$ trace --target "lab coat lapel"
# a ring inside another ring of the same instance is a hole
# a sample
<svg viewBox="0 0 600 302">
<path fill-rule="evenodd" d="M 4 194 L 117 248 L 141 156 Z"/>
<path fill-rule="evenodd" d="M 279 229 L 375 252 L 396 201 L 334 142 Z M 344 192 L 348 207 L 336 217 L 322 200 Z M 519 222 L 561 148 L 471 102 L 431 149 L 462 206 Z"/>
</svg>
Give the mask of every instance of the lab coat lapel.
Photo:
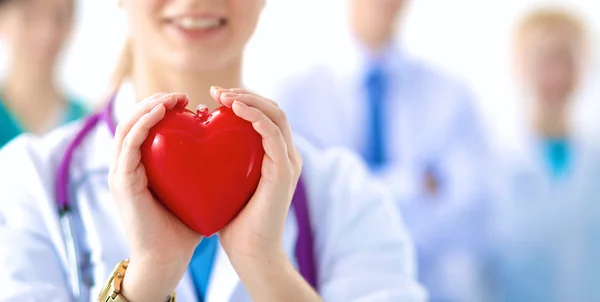
<svg viewBox="0 0 600 302">
<path fill-rule="evenodd" d="M 178 285 L 176 289 L 176 296 L 178 301 L 198 301 L 191 275 L 188 270 Z"/>
<path fill-rule="evenodd" d="M 575 206 L 586 207 L 583 203 L 587 202 L 589 198 L 595 194 L 592 188 L 596 188 L 598 186 L 591 182 L 596 181 L 598 174 L 598 163 L 597 154 L 594 154 L 595 148 L 587 142 L 581 137 L 575 136 L 572 143 L 572 162 L 568 177 L 568 182 L 565 189 L 570 191 L 566 192 L 565 193 L 578 203 L 571 206 Z M 575 192 L 577 196 L 573 196 Z"/>
<path fill-rule="evenodd" d="M 239 278 L 231 264 L 221 245 L 219 245 L 209 283 L 209 287 L 206 296 L 206 302 L 221 302 L 230 301 L 232 295 L 239 283 Z"/>
<path fill-rule="evenodd" d="M 540 138 L 529 130 L 523 138 L 523 144 L 525 148 L 521 151 L 523 152 L 524 160 L 516 163 L 524 166 L 520 169 L 523 176 L 529 178 L 524 180 L 528 187 L 529 185 L 529 190 L 535 190 L 539 192 L 539 190 L 548 191 L 551 185 L 551 177 L 546 165 Z"/>
</svg>

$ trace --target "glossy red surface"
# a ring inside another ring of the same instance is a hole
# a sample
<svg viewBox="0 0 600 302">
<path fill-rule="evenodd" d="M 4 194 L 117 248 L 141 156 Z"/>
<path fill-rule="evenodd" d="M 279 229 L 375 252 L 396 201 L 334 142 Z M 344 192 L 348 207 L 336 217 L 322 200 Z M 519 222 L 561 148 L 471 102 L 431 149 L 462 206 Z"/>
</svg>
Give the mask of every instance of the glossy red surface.
<svg viewBox="0 0 600 302">
<path fill-rule="evenodd" d="M 250 123 L 236 116 L 230 108 L 220 107 L 209 115 L 207 111 L 197 114 L 185 109 L 179 108 L 168 111 L 162 121 L 152 128 L 148 137 L 142 146 L 142 162 L 146 170 L 150 187 L 160 201 L 177 217 L 190 228 L 205 236 L 210 236 L 228 224 L 251 198 L 260 180 L 262 163 L 264 155 L 261 136 L 255 131 Z"/>
</svg>

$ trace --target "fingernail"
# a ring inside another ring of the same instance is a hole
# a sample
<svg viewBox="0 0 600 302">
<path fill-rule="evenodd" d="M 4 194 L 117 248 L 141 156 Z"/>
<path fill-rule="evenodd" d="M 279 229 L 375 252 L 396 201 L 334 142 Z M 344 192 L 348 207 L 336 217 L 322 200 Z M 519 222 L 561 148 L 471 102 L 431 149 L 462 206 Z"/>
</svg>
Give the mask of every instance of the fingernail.
<svg viewBox="0 0 600 302">
<path fill-rule="evenodd" d="M 236 100 L 236 102 L 235 100 L 232 104 L 232 106 L 237 106 L 246 107 L 246 104 L 245 104 L 241 102 Z"/>
<path fill-rule="evenodd" d="M 159 104 L 153 108 L 152 111 L 153 112 L 155 112 L 161 109 L 161 107 L 164 107 L 163 104 Z"/>
<path fill-rule="evenodd" d="M 165 96 L 170 99 L 173 98 L 177 99 L 181 98 L 184 94 L 180 93 L 170 93 L 166 95 Z"/>
<path fill-rule="evenodd" d="M 226 92 L 227 93 L 223 93 L 222 96 L 229 98 L 234 98 L 240 95 L 236 93 Z"/>
</svg>

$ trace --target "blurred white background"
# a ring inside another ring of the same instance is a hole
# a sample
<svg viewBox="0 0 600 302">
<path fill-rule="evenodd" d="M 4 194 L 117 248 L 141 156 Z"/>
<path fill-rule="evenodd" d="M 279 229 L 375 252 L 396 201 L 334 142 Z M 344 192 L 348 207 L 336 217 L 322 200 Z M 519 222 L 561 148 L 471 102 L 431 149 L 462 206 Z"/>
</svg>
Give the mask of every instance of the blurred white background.
<svg viewBox="0 0 600 302">
<path fill-rule="evenodd" d="M 584 90 L 577 113 L 577 121 L 597 135 L 600 129 L 600 88 L 600 68 L 597 59 L 600 55 L 598 37 L 600 26 L 600 18 L 593 18 L 600 10 L 600 1 L 594 0 L 547 1 L 521 0 L 487 1 L 475 0 L 420 0 L 411 2 L 400 37 L 410 52 L 461 78 L 468 83 L 478 98 L 482 112 L 492 128 L 502 140 L 511 138 L 520 104 L 511 79 L 509 53 L 509 40 L 511 31 L 517 18 L 531 5 L 542 4 L 561 4 L 579 11 L 592 26 L 595 48 L 594 57 L 596 63 L 590 66 L 591 82 Z M 336 34 L 342 27 L 345 16 L 343 6 L 344 0 L 269 0 L 263 20 L 247 54 L 246 84 L 254 89 L 267 91 L 278 79 L 308 64 L 336 43 Z M 66 56 L 62 77 L 67 88 L 74 93 L 86 98 L 91 102 L 99 102 L 99 96 L 103 95 L 126 33 L 123 13 L 117 8 L 117 0 L 80 0 L 77 27 L 73 37 L 73 43 Z"/>
</svg>

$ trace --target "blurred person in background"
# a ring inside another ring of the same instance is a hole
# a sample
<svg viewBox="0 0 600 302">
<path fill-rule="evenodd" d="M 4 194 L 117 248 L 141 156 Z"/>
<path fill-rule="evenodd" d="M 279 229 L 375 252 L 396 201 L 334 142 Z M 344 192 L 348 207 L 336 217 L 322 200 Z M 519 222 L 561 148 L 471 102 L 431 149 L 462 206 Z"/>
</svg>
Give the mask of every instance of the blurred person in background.
<svg viewBox="0 0 600 302">
<path fill-rule="evenodd" d="M 399 209 L 403 212 L 408 227 L 415 239 L 418 250 L 420 279 L 430 291 L 432 301 L 477 301 L 480 270 L 480 250 L 484 242 L 486 204 L 490 197 L 488 143 L 471 94 L 464 85 L 428 65 L 410 57 L 396 38 L 397 30 L 409 3 L 407 0 L 382 1 L 362 0 L 349 0 L 349 26 L 346 43 L 336 46 L 337 53 L 322 64 L 316 64 L 286 80 L 281 93 L 275 92 L 275 98 L 287 113 L 293 130 L 323 147 L 338 146 L 347 147 L 361 154 L 375 174 L 393 189 Z"/>
<path fill-rule="evenodd" d="M 600 301 L 600 210 L 600 150 L 587 138 L 579 134 L 573 125 L 571 110 L 587 64 L 587 32 L 585 24 L 576 14 L 562 8 L 540 8 L 527 14 L 518 25 L 515 36 L 515 65 L 520 85 L 524 95 L 525 119 L 526 123 L 519 143 L 505 150 L 507 181 L 507 197 L 499 206 L 497 245 L 494 262 L 493 295 L 497 301 Z"/>
<path fill-rule="evenodd" d="M 8 72 L 3 82 L 0 86 L 0 147 L 23 132 L 44 133 L 61 124 L 80 118 L 86 113 L 86 109 L 80 102 L 65 94 L 63 90 L 59 87 L 57 73 L 60 56 L 71 32 L 74 13 L 74 0 L 0 0 L 0 34 L 5 46 L 9 53 Z"/>
</svg>

